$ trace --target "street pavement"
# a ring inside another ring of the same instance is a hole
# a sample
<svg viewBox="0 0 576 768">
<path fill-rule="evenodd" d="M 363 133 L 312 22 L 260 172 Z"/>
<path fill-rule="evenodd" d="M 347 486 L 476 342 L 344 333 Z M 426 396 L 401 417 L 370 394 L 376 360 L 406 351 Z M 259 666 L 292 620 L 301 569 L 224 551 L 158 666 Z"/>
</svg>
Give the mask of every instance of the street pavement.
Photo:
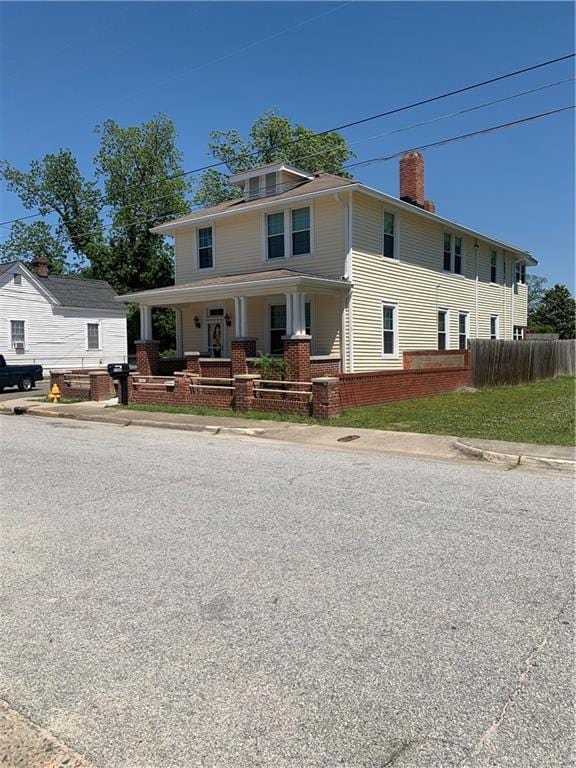
<svg viewBox="0 0 576 768">
<path fill-rule="evenodd" d="M 0 513 L 0 699 L 100 768 L 385 768 L 563 768 L 573 765 L 572 631 L 573 485 L 571 477 L 475 464 L 440 462 L 279 443 L 260 439 L 28 417 L 0 415 L 2 445 Z"/>
</svg>

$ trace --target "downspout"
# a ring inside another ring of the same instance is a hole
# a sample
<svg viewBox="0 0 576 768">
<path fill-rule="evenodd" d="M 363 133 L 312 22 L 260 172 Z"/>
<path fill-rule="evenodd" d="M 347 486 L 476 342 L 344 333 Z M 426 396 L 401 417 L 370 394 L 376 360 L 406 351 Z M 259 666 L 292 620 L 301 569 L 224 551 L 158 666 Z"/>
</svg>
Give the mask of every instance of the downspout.
<svg viewBox="0 0 576 768">
<path fill-rule="evenodd" d="M 479 337 L 479 245 L 477 239 L 474 246 L 475 254 L 475 334 L 477 340 Z"/>
</svg>

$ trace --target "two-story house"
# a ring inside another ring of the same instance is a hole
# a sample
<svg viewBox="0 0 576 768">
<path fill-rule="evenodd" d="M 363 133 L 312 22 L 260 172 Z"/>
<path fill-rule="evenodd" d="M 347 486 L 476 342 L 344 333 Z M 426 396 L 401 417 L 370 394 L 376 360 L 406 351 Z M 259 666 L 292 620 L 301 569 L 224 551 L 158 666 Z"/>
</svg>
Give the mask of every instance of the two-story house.
<svg viewBox="0 0 576 768">
<path fill-rule="evenodd" d="M 526 267 L 538 263 L 528 252 L 439 216 L 424 195 L 424 162 L 421 153 L 411 151 L 400 159 L 400 195 L 399 199 L 354 180 L 326 173 L 310 174 L 281 162 L 256 168 L 230 178 L 242 195 L 236 199 L 197 211 L 153 228 L 154 233 L 175 237 L 175 286 L 120 296 L 120 300 L 140 303 L 142 340 L 151 340 L 151 307 L 170 307 L 176 310 L 178 354 L 196 350 L 206 357 L 229 357 L 233 338 L 253 339 L 253 349 L 281 355 L 284 339 L 310 339 L 311 355 L 338 362 L 341 372 L 355 372 L 402 367 L 402 352 L 419 349 L 464 349 L 470 338 L 522 339 L 527 320 Z"/>
</svg>

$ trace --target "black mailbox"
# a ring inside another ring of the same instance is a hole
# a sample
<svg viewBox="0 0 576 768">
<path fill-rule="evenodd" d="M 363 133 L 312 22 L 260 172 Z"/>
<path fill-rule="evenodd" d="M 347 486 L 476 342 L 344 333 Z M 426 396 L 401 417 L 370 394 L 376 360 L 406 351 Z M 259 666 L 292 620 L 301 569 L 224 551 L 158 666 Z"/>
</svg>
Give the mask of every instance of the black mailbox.
<svg viewBox="0 0 576 768">
<path fill-rule="evenodd" d="M 107 365 L 107 369 L 110 376 L 114 379 L 118 380 L 119 384 L 118 394 L 119 398 L 119 403 L 123 405 L 128 405 L 128 377 L 130 373 L 130 367 L 128 363 L 113 364 L 112 363 Z"/>
</svg>

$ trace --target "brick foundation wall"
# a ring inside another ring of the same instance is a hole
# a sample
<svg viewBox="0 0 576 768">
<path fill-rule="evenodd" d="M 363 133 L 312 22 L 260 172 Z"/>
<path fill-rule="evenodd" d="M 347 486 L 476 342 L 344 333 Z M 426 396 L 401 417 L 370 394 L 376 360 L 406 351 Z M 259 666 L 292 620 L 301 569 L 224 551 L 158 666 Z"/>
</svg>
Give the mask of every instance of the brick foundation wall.
<svg viewBox="0 0 576 768">
<path fill-rule="evenodd" d="M 160 357 L 159 356 L 159 342 L 151 340 L 139 340 L 135 342 L 136 354 L 136 363 L 138 372 L 143 375 L 149 376 L 158 374 Z"/>
<path fill-rule="evenodd" d="M 74 369 L 69 371 L 50 372 L 50 389 L 56 384 L 60 390 L 62 398 L 85 401 L 94 400 L 106 400 L 114 397 L 116 393 L 113 381 L 106 369 L 89 370 L 85 369 Z M 85 386 L 77 386 L 80 381 Z"/>
<path fill-rule="evenodd" d="M 324 359 L 315 359 L 312 357 L 310 361 L 310 366 L 311 378 L 328 377 L 337 377 L 341 371 L 341 362 L 340 358 Z"/>
</svg>

